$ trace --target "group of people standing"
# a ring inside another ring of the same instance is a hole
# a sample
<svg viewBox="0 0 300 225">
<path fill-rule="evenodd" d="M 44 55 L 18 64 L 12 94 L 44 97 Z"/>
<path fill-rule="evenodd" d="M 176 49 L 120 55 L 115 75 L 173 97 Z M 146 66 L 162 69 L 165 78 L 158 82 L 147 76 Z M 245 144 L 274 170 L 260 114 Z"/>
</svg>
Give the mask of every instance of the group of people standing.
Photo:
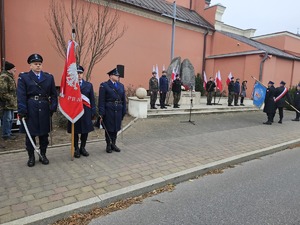
<svg viewBox="0 0 300 225">
<path fill-rule="evenodd" d="M 37 54 L 33 54 L 28 57 L 27 62 L 31 71 L 19 74 L 17 85 L 14 79 L 14 75 L 16 71 L 15 67 L 12 63 L 6 62 L 4 71 L 0 77 L 0 84 L 1 108 L 3 112 L 2 119 L 3 123 L 2 126 L 3 130 L 2 135 L 2 139 L 13 139 L 13 135 L 11 132 L 13 116 L 13 111 L 18 110 L 18 115 L 21 121 L 20 132 L 26 134 L 25 144 L 29 159 L 27 163 L 28 167 L 33 167 L 35 163 L 36 138 L 39 138 L 39 146 L 40 154 L 39 161 L 45 165 L 50 164 L 46 154 L 49 141 L 48 139 L 51 128 L 52 114 L 57 111 L 58 101 L 57 92 L 53 75 L 43 71 L 42 68 L 43 59 L 41 55 Z M 117 67 L 108 73 L 109 77 L 108 81 L 101 83 L 99 88 L 98 111 L 99 121 L 105 129 L 105 137 L 107 145 L 106 150 L 107 154 L 113 151 L 120 152 L 121 150 L 116 145 L 117 133 L 121 128 L 121 123 L 126 113 L 126 102 L 124 85 L 119 82 L 119 73 Z M 89 82 L 84 80 L 84 68 L 77 64 L 77 70 L 79 83 L 84 111 L 82 116 L 74 125 L 74 149 L 75 147 L 74 157 L 78 159 L 81 155 L 86 157 L 90 155 L 86 149 L 88 133 L 94 130 L 93 121 L 97 117 L 93 85 Z M 71 124 L 69 121 L 67 131 L 71 133 Z M 79 145 L 79 134 L 80 136 L 80 148 Z"/>
<path fill-rule="evenodd" d="M 171 87 L 171 89 L 173 93 L 173 108 L 179 108 L 179 104 L 181 93 L 182 82 L 181 82 L 179 74 L 177 74 L 175 78 L 172 82 L 170 87 L 169 86 L 169 81 L 167 77 L 167 73 L 166 71 L 162 71 L 162 76 L 158 79 L 156 78 L 157 72 L 153 70 L 152 75 L 152 76 L 149 80 L 149 85 L 150 105 L 150 109 L 156 109 L 155 104 L 157 100 L 158 92 L 159 94 L 160 109 L 167 109 L 166 104 L 166 99 L 167 93 L 169 90 Z"/>
<path fill-rule="evenodd" d="M 246 96 L 247 86 L 247 82 L 246 80 L 241 83 L 243 84 L 240 84 L 240 79 L 236 77 L 236 81 L 234 81 L 234 77 L 231 77 L 231 79 L 228 85 L 228 106 L 233 106 L 232 104 L 234 101 L 234 106 L 239 106 L 238 102 L 240 97 L 240 105 L 243 106 L 244 106 L 244 99 Z"/>
</svg>

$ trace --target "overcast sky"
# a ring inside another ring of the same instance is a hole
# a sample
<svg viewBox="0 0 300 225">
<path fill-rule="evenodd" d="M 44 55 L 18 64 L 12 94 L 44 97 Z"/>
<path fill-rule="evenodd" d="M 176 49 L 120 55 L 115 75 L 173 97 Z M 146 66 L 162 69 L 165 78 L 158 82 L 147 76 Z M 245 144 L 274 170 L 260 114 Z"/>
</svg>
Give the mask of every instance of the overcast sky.
<svg viewBox="0 0 300 225">
<path fill-rule="evenodd" d="M 298 30 L 300 31 L 300 0 L 211 0 L 211 6 L 219 3 L 226 7 L 225 11 L 222 18 L 222 22 L 229 25 L 243 29 L 249 29 L 251 28 L 256 29 L 255 36 L 272 33 L 284 31 L 288 31 L 296 34 Z"/>
</svg>

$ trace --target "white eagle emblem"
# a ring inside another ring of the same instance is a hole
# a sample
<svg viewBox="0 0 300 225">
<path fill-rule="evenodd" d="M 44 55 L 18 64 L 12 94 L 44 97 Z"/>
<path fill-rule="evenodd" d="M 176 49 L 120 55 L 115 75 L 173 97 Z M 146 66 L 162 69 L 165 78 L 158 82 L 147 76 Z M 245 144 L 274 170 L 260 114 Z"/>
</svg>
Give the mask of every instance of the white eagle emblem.
<svg viewBox="0 0 300 225">
<path fill-rule="evenodd" d="M 67 71 L 68 76 L 66 78 L 67 84 L 72 87 L 73 87 L 75 91 L 76 90 L 78 89 L 78 76 L 76 63 L 71 63 Z"/>
</svg>

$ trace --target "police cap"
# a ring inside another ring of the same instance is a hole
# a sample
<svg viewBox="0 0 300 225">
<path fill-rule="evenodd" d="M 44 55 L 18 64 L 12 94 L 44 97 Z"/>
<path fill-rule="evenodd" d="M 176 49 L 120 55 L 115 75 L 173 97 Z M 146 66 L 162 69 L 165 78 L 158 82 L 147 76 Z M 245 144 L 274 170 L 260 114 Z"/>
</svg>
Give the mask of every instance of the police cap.
<svg viewBox="0 0 300 225">
<path fill-rule="evenodd" d="M 79 73 L 83 73 L 84 72 L 84 68 L 82 66 L 78 65 L 77 66 L 77 72 Z"/>
<path fill-rule="evenodd" d="M 268 84 L 274 85 L 274 82 L 270 81 L 269 80 Z"/>
<path fill-rule="evenodd" d="M 118 72 L 117 68 L 114 68 L 114 69 L 108 72 L 107 74 L 110 75 L 120 76 L 119 72 Z"/>
<path fill-rule="evenodd" d="M 41 55 L 37 54 L 33 54 L 29 56 L 27 61 L 28 63 L 29 64 L 35 62 L 41 62 L 42 64 L 43 60 L 43 59 Z"/>
<path fill-rule="evenodd" d="M 286 83 L 283 81 L 280 82 L 281 85 L 285 85 Z"/>
</svg>

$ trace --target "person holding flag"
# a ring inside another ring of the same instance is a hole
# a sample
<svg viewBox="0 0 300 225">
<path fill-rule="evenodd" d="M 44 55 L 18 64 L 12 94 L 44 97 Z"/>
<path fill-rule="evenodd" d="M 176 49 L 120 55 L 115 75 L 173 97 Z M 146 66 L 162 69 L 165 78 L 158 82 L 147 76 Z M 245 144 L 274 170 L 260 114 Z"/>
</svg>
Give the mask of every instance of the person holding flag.
<svg viewBox="0 0 300 225">
<path fill-rule="evenodd" d="M 29 132 L 30 133 L 26 133 L 26 149 L 28 153 L 29 159 L 27 163 L 28 167 L 33 167 L 35 164 L 35 157 L 34 152 L 35 148 L 29 139 L 32 139 L 35 145 L 36 141 L 35 138 L 39 136 L 40 153 L 42 157 L 38 158 L 40 162 L 45 165 L 49 164 L 49 161 L 46 156 L 47 147 L 49 143 L 48 138 L 50 130 L 50 118 L 57 109 L 57 94 L 53 75 L 42 71 L 42 67 L 43 59 L 41 55 L 37 54 L 33 54 L 28 57 L 27 61 L 30 66 L 31 71 L 19 74 L 17 89 L 18 115 L 21 119 L 25 119 Z M 23 120 L 19 131 L 25 134 Z"/>
<path fill-rule="evenodd" d="M 121 150 L 116 146 L 117 134 L 118 131 L 121 130 L 121 124 L 124 117 L 126 113 L 126 102 L 125 89 L 123 84 L 118 81 L 120 75 L 116 67 L 114 69 L 108 72 L 109 80 L 100 84 L 99 91 L 98 105 L 100 120 L 100 124 L 102 124 L 105 130 L 106 150 L 107 153 L 112 153 L 112 151 L 120 152 Z"/>
<path fill-rule="evenodd" d="M 216 90 L 216 85 L 213 79 L 213 77 L 210 77 L 208 82 L 207 83 L 205 88 L 207 92 L 207 105 L 212 105 L 211 101 L 212 103 L 213 92 L 217 91 Z"/>
<path fill-rule="evenodd" d="M 74 157 L 79 159 L 80 155 L 82 155 L 86 157 L 90 155 L 89 154 L 85 149 L 86 143 L 88 137 L 88 133 L 94 130 L 92 120 L 95 116 L 96 111 L 93 85 L 89 82 L 84 80 L 83 79 L 84 68 L 82 66 L 78 65 L 77 66 L 78 79 L 81 93 L 83 107 L 84 109 L 84 113 L 80 119 L 75 122 L 74 126 Z M 72 125 L 70 121 L 68 121 L 68 127 L 67 129 L 68 133 L 71 133 L 71 125 Z M 80 134 L 81 134 L 80 138 L 81 142 L 80 144 L 80 148 L 78 147 L 79 135 Z"/>
<path fill-rule="evenodd" d="M 268 120 L 262 124 L 271 125 L 272 125 L 273 119 L 275 112 L 275 103 L 274 99 L 275 95 L 275 91 L 274 82 L 270 81 L 268 83 L 268 87 L 266 90 L 266 92 L 264 102 L 264 106 L 263 113 L 264 111 L 267 115 Z"/>
</svg>

